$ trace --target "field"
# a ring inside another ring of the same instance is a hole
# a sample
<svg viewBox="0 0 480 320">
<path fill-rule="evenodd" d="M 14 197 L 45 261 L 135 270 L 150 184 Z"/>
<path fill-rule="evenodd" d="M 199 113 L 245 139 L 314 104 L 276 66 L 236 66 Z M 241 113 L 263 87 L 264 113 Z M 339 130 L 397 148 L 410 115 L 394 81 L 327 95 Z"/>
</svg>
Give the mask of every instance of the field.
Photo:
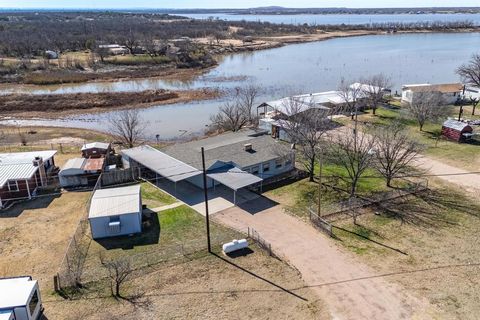
<svg viewBox="0 0 480 320">
<path fill-rule="evenodd" d="M 48 319 L 213 319 L 327 319 L 322 305 L 307 287 L 305 288 L 299 274 L 282 262 L 268 256 L 258 248 L 252 245 L 253 253 L 233 259 L 220 255 L 203 255 L 181 263 L 161 264 L 142 271 L 128 283 L 128 291 L 136 293 L 141 292 L 142 298 L 133 303 L 126 300 L 116 300 L 111 297 L 109 291 L 93 292 L 77 300 L 64 300 L 56 296 L 47 297 L 46 307 Z"/>
<path fill-rule="evenodd" d="M 480 311 L 477 297 L 480 293 L 480 279 L 477 275 L 480 271 L 480 250 L 478 246 L 480 227 L 480 202 L 466 197 L 438 182 L 433 182 L 434 189 L 404 201 L 394 201 L 383 206 L 369 209 L 358 220 L 358 225 L 354 225 L 350 218 L 335 223 L 334 234 L 338 237 L 337 244 L 353 252 L 369 265 L 376 269 L 378 273 L 400 284 L 420 296 L 426 296 L 430 302 L 444 312 L 445 318 L 452 319 L 476 319 Z"/>
<path fill-rule="evenodd" d="M 61 262 L 67 245 L 81 217 L 85 215 L 86 206 L 90 192 L 71 192 L 60 195 L 45 196 L 16 205 L 9 209 L 0 212 L 0 257 L 0 276 L 30 275 L 40 281 L 40 287 L 46 297 L 53 291 L 53 276 Z"/>
<path fill-rule="evenodd" d="M 424 146 L 424 154 L 435 159 L 441 160 L 450 165 L 474 171 L 480 166 L 480 158 L 478 155 L 480 151 L 480 142 L 464 143 L 459 143 L 443 139 L 440 135 L 441 131 L 441 124 L 435 123 L 426 123 L 422 132 L 419 130 L 418 126 L 414 120 L 408 119 L 406 110 L 395 105 L 390 108 L 378 108 L 375 116 L 369 111 L 365 114 L 358 117 L 359 121 L 368 123 L 387 124 L 393 121 L 398 121 L 406 127 L 413 138 Z M 480 116 L 471 116 L 472 106 L 466 106 L 464 109 L 464 118 L 471 119 L 480 119 Z M 457 117 L 459 107 L 451 106 L 451 117 Z M 350 123 L 343 119 L 343 123 Z"/>
<path fill-rule="evenodd" d="M 261 249 L 252 243 L 249 250 L 238 256 L 227 257 L 220 253 L 220 243 L 245 236 L 217 224 L 211 224 L 212 243 L 215 254 L 208 254 L 206 250 L 205 221 L 203 217 L 185 205 L 158 212 L 147 210 L 142 234 L 96 241 L 91 240 L 82 278 L 83 288 L 70 299 L 65 299 L 53 291 L 53 277 L 57 271 L 71 237 L 80 219 L 84 216 L 90 192 L 69 192 L 61 195 L 53 195 L 22 203 L 0 213 L 0 235 L 2 239 L 0 246 L 0 276 L 31 275 L 40 282 L 46 319 L 122 319 L 126 318 L 151 319 L 161 316 L 178 319 L 209 319 L 230 317 L 232 312 L 238 313 L 238 319 L 261 318 L 290 318 L 299 316 L 303 319 L 322 319 L 322 305 L 311 291 L 305 287 L 298 272 L 283 262 L 269 256 Z M 101 265 L 100 256 L 106 260 L 129 259 L 134 272 L 122 288 L 122 299 L 114 299 L 111 295 L 106 269 Z M 151 209 L 177 201 L 149 184 L 143 182 L 142 187 L 144 203 Z"/>
</svg>

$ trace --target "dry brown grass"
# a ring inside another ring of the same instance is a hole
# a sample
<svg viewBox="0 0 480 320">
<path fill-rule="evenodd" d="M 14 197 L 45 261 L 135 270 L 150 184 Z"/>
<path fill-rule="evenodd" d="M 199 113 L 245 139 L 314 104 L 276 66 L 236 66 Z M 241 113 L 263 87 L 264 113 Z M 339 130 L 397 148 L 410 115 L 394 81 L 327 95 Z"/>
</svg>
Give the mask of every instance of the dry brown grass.
<svg viewBox="0 0 480 320">
<path fill-rule="evenodd" d="M 92 93 L 85 93 L 54 95 L 32 95 L 16 94 L 0 96 L 0 115 L 16 116 L 25 118 L 34 117 L 49 117 L 54 118 L 71 114 L 89 112 L 99 112 L 107 110 L 127 108 L 143 108 L 155 105 L 171 104 L 196 100 L 202 100 L 215 98 L 219 95 L 219 91 L 204 89 L 202 90 L 180 91 L 154 90 L 138 92 Z"/>
<path fill-rule="evenodd" d="M 15 205 L 11 208 L 0 212 L 0 276 L 7 276 L 30 275 L 40 282 L 41 289 L 44 296 L 48 296 L 53 290 L 53 277 L 62 260 L 63 255 L 80 219 L 85 213 L 89 192 L 72 192 L 60 195 L 46 196 L 40 198 Z"/>
<path fill-rule="evenodd" d="M 207 255 L 181 264 L 164 264 L 148 270 L 128 283 L 127 295 L 143 294 L 142 298 L 133 303 L 123 300 L 115 300 L 109 296 L 108 290 L 98 292 L 97 288 L 105 286 L 99 283 L 91 285 L 92 293 L 79 300 L 67 301 L 57 297 L 47 297 L 45 303 L 47 319 L 219 319 L 328 319 L 326 309 L 311 291 L 304 287 L 300 275 L 286 264 L 264 254 L 260 249 L 253 247 L 255 253 L 233 259 Z"/>
<path fill-rule="evenodd" d="M 356 253 L 368 264 L 376 269 L 379 275 L 383 275 L 401 284 L 405 289 L 413 292 L 418 296 L 425 296 L 444 313 L 445 319 L 476 319 L 480 311 L 478 300 L 480 292 L 480 246 L 480 204 L 477 199 L 468 199 L 454 190 L 436 182 L 434 190 L 402 203 L 389 204 L 386 209 L 377 208 L 358 219 L 359 226 L 353 226 L 350 219 L 335 224 L 354 233 L 336 229 L 335 233 L 340 239 L 338 244 Z M 382 245 L 373 242 L 367 239 L 375 240 Z M 373 211 L 382 213 L 376 216 Z"/>
</svg>

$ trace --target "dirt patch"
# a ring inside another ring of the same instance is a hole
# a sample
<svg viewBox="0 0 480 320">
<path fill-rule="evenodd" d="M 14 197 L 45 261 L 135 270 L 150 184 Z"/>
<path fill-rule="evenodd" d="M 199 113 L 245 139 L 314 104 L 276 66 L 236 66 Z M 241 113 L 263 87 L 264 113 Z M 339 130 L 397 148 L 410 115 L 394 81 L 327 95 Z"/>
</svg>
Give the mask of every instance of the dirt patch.
<svg viewBox="0 0 480 320">
<path fill-rule="evenodd" d="M 168 319 L 328 319 L 321 303 L 309 289 L 305 288 L 300 276 L 296 271 L 280 261 L 265 255 L 260 249 L 253 247 L 254 253 L 233 259 L 222 256 L 209 255 L 183 263 L 159 265 L 143 271 L 141 275 L 128 283 L 129 294 L 144 293 L 141 303 L 136 305 L 126 301 L 117 301 L 109 297 L 109 290 L 93 292 L 82 300 L 66 301 L 56 297 L 46 297 L 44 304 L 49 319 Z M 96 283 L 96 289 L 106 286 Z"/>
<path fill-rule="evenodd" d="M 0 211 L 0 261 L 0 276 L 7 276 L 30 275 L 39 281 L 43 295 L 48 296 L 53 289 L 53 276 L 57 270 L 55 266 L 60 265 L 64 252 L 81 216 L 85 214 L 85 208 L 90 192 L 73 192 L 60 195 L 48 196 L 43 196 L 37 199 L 18 204 L 9 209 Z"/>
<path fill-rule="evenodd" d="M 92 93 L 63 94 L 61 95 L 30 95 L 16 94 L 0 96 L 0 115 L 9 116 L 20 116 L 24 118 L 39 117 L 43 117 L 54 118 L 67 115 L 89 112 L 103 112 L 107 110 L 127 108 L 143 108 L 156 105 L 170 104 L 209 99 L 213 99 L 219 95 L 218 90 L 203 89 L 201 90 L 181 91 L 153 90 L 140 92 Z"/>
<path fill-rule="evenodd" d="M 441 186 L 437 183 L 437 189 L 416 198 L 412 198 L 408 202 L 392 203 L 387 206 L 388 210 L 375 209 L 376 215 L 372 211 L 359 217 L 358 226 L 354 226 L 350 219 L 335 224 L 348 231 L 338 229 L 334 231 L 340 240 L 337 244 L 352 251 L 363 261 L 375 269 L 386 278 L 397 283 L 410 292 L 427 298 L 431 304 L 437 306 L 442 312 L 441 319 L 477 319 L 480 312 L 478 297 L 480 293 L 480 279 L 478 275 L 480 271 L 480 249 L 477 245 L 480 241 L 480 221 L 478 197 L 475 203 L 452 190 Z M 396 211 L 398 216 L 391 216 Z"/>
</svg>

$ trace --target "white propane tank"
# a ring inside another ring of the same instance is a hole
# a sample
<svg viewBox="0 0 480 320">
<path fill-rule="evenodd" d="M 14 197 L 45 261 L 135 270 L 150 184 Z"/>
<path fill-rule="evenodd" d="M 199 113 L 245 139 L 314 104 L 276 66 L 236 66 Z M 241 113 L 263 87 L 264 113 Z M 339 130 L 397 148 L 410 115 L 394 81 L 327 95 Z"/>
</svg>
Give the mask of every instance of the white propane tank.
<svg viewBox="0 0 480 320">
<path fill-rule="evenodd" d="M 248 247 L 248 242 L 246 239 L 243 239 L 239 240 L 234 240 L 231 242 L 223 244 L 222 248 L 224 253 L 226 254 L 239 250 L 243 249 Z"/>
</svg>

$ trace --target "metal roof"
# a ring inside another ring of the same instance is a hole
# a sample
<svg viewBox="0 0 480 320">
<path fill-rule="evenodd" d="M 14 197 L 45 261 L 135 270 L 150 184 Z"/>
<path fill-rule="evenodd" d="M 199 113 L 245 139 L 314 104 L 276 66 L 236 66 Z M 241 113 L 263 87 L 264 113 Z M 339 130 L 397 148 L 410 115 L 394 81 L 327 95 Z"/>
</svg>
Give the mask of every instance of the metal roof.
<svg viewBox="0 0 480 320">
<path fill-rule="evenodd" d="M 96 190 L 91 200 L 89 212 L 89 218 L 105 217 L 110 216 L 116 216 L 124 214 L 128 214 L 141 212 L 141 203 L 140 199 L 141 195 L 140 189 L 140 185 L 135 185 L 131 186 Z"/>
<path fill-rule="evenodd" d="M 57 151 L 55 150 L 49 150 L 47 151 L 21 152 L 19 153 L 0 153 L 0 187 L 2 187 L 10 180 L 19 180 L 30 179 L 35 173 L 38 169 L 38 167 L 34 166 L 33 161 L 36 157 L 41 157 L 43 161 L 47 161 L 55 155 Z"/>
<path fill-rule="evenodd" d="M 105 160 L 105 158 L 90 158 L 92 159 L 87 159 L 87 160 L 84 165 L 83 168 L 85 171 L 101 171 L 103 168 Z"/>
<path fill-rule="evenodd" d="M 146 167 L 171 181 L 176 182 L 201 174 L 201 171 L 194 167 L 152 147 L 147 145 L 121 151 L 122 154 Z"/>
<path fill-rule="evenodd" d="M 426 83 L 428 84 L 412 84 L 404 85 L 401 90 L 410 90 L 414 92 L 433 92 L 450 93 L 461 92 L 463 89 L 463 85 L 460 83 L 437 84 L 430 84 Z"/>
<path fill-rule="evenodd" d="M 443 124 L 443 127 L 445 127 L 453 129 L 461 132 L 462 131 L 467 128 L 469 128 L 471 131 L 472 129 L 468 123 L 461 122 L 453 119 L 448 119 L 450 120 L 446 120 Z"/>
<path fill-rule="evenodd" d="M 29 277 L 18 277 L 14 278 L 8 278 L 0 279 L 0 309 L 5 309 L 13 307 L 21 306 L 25 306 L 27 303 L 31 293 L 37 285 L 37 281 L 33 280 Z"/>
<path fill-rule="evenodd" d="M 217 181 L 222 184 L 234 190 L 237 190 L 262 181 L 262 179 L 256 176 L 231 165 L 221 167 L 211 171 L 206 175 L 210 178 Z"/>
<path fill-rule="evenodd" d="M 83 145 L 81 149 L 83 151 L 89 149 L 95 148 L 99 149 L 103 149 L 107 150 L 110 146 L 110 144 L 108 143 L 98 142 L 94 142 L 92 143 L 88 143 Z"/>
</svg>

